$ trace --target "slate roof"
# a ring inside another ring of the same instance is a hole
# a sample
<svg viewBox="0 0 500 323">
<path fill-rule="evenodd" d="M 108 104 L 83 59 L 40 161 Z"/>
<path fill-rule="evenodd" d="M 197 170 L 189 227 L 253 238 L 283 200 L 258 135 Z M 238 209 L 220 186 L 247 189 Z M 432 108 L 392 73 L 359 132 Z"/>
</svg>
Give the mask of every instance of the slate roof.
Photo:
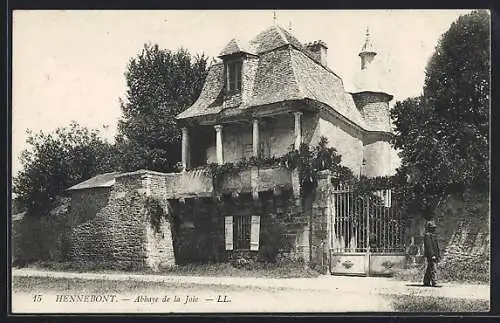
<svg viewBox="0 0 500 323">
<path fill-rule="evenodd" d="M 300 87 L 303 98 L 312 99 L 327 105 L 337 112 L 361 127 L 367 130 L 367 127 L 361 114 L 357 108 L 351 95 L 345 91 L 342 80 L 334 74 L 308 58 L 303 52 L 292 49 L 292 62 L 296 78 Z"/>
<path fill-rule="evenodd" d="M 236 39 L 232 39 L 222 50 L 219 55 L 219 57 L 225 56 L 233 54 L 242 52 L 252 54 L 256 54 L 256 52 L 254 48 L 249 44 L 247 44 L 240 40 Z"/>
<path fill-rule="evenodd" d="M 250 41 L 250 45 L 259 56 L 257 69 L 251 93 L 247 101 L 237 107 L 227 108 L 223 107 L 224 67 L 222 63 L 211 66 L 200 96 L 192 106 L 177 116 L 179 120 L 199 116 L 219 114 L 226 115 L 234 115 L 248 109 L 279 102 L 294 100 L 311 99 L 325 104 L 363 129 L 370 130 L 356 106 L 350 93 L 346 92 L 342 80 L 333 72 L 313 59 L 304 46 L 292 35 L 284 29 L 278 26 L 273 26 L 260 33 Z M 229 52 L 236 49 L 237 41 L 224 49 Z"/>
<path fill-rule="evenodd" d="M 193 117 L 219 113 L 222 109 L 222 99 L 221 95 L 224 85 L 224 67 L 223 63 L 219 63 L 213 65 L 210 67 L 200 95 L 193 105 L 178 115 L 177 118 L 182 119 Z"/>
<path fill-rule="evenodd" d="M 75 185 L 67 189 L 67 190 L 71 191 L 91 188 L 104 187 L 110 187 L 114 185 L 115 183 L 115 178 L 121 173 L 119 172 L 110 172 L 112 173 L 108 173 L 100 174 L 85 181 Z"/>
<path fill-rule="evenodd" d="M 286 45 L 291 45 L 299 49 L 304 48 L 300 41 L 286 30 L 277 25 L 273 25 L 260 33 L 252 39 L 249 43 L 255 50 L 257 54 L 261 54 Z"/>
</svg>

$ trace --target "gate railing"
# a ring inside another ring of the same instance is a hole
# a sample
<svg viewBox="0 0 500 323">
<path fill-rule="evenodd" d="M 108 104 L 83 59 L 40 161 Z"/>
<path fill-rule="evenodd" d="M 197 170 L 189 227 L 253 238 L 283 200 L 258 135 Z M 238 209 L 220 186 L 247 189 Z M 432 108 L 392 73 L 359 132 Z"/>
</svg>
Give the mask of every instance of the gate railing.
<svg viewBox="0 0 500 323">
<path fill-rule="evenodd" d="M 342 253 L 399 253 L 404 251 L 404 245 L 403 238 L 404 230 L 400 212 L 396 205 L 393 204 L 391 190 L 385 190 L 378 191 L 368 196 L 358 196 L 348 187 L 335 187 L 332 192 L 331 197 L 332 213 L 330 246 L 333 252 Z"/>
</svg>

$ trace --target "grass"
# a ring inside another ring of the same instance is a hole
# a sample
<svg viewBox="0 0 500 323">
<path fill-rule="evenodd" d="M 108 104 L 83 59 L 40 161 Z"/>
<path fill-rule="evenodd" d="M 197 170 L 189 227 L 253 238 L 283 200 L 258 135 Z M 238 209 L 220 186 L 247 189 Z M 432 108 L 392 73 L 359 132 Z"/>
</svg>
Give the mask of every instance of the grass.
<svg viewBox="0 0 500 323">
<path fill-rule="evenodd" d="M 226 276 L 239 277 L 285 278 L 308 278 L 317 277 L 320 275 L 317 271 L 305 266 L 301 263 L 254 263 L 251 268 L 237 268 L 228 263 L 213 263 L 209 264 L 192 264 L 180 265 L 169 268 L 162 268 L 158 271 L 154 272 L 148 269 L 126 271 L 131 273 L 144 274 L 175 275 L 198 276 L 207 276 L 222 277 Z M 56 271 L 83 272 L 101 272 L 105 273 L 122 272 L 96 263 L 89 263 L 82 265 L 78 265 L 68 262 L 64 263 L 58 262 L 37 262 L 27 266 L 28 268 L 41 269 Z"/>
<path fill-rule="evenodd" d="M 161 274 L 188 275 L 197 276 L 219 276 L 251 277 L 274 278 L 307 278 L 318 277 L 319 273 L 299 263 L 282 264 L 272 263 L 256 263 L 252 265 L 252 268 L 237 268 L 228 263 L 219 263 L 215 264 L 190 264 L 181 266 L 177 266 L 169 269 L 164 269 L 159 272 Z"/>
<path fill-rule="evenodd" d="M 490 305 L 488 300 L 475 300 L 463 299 L 449 298 L 430 296 L 404 295 L 392 296 L 386 296 L 391 300 L 391 304 L 395 311 L 402 312 L 412 312 L 416 313 L 427 312 L 439 312 L 443 313 L 462 312 L 488 312 L 490 309 Z"/>
<path fill-rule="evenodd" d="M 12 282 L 12 291 L 17 292 L 41 293 L 50 292 L 63 292 L 94 293 L 122 293 L 133 292 L 135 293 L 161 291 L 174 289 L 196 290 L 200 289 L 200 285 L 192 283 L 168 282 L 160 282 L 125 280 L 84 279 L 44 277 L 13 277 Z M 229 286 L 225 285 L 209 284 L 201 288 L 208 288 L 213 292 L 221 292 L 248 290 L 250 287 Z M 275 291 L 283 290 L 283 288 L 266 288 L 266 290 Z M 251 286 L 251 290 L 259 290 L 264 288 Z"/>
<path fill-rule="evenodd" d="M 438 265 L 437 270 L 437 278 L 438 282 L 453 282 L 475 284 L 490 284 L 490 278 L 489 274 L 483 270 L 477 270 L 471 266 L 455 264 L 454 266 L 442 266 Z M 395 272 L 393 278 L 397 280 L 416 282 L 422 282 L 426 268 L 426 264 L 422 263 L 413 268 L 402 269 Z"/>
<path fill-rule="evenodd" d="M 247 295 L 254 295 L 248 297 L 257 297 L 273 295 L 278 298 L 284 295 L 297 295 L 297 301 L 300 295 L 307 298 L 307 294 L 319 297 L 352 297 L 346 294 L 333 294 L 326 292 L 318 296 L 318 291 L 294 291 L 288 288 L 252 287 L 226 286 L 213 284 L 200 286 L 199 284 L 171 282 L 160 282 L 125 280 L 118 281 L 112 280 L 94 279 L 96 280 L 43 277 L 13 277 L 12 284 L 13 293 L 50 294 L 59 293 L 64 294 L 109 294 L 132 295 L 146 295 L 155 296 L 161 294 L 195 294 L 209 291 L 210 293 L 219 294 L 237 293 Z M 438 297 L 430 295 L 425 296 L 416 294 L 404 295 L 379 294 L 388 300 L 392 311 L 420 313 L 425 312 L 455 313 L 460 312 L 485 312 L 490 310 L 489 300 L 480 300 L 453 298 Z M 361 293 L 358 298 L 360 302 L 367 301 Z"/>
</svg>

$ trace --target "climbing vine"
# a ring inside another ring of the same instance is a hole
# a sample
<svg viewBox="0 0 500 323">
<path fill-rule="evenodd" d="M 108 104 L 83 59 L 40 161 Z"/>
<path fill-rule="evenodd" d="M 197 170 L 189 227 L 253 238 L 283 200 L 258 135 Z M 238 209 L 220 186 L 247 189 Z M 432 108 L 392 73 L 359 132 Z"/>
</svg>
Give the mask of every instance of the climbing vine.
<svg viewBox="0 0 500 323">
<path fill-rule="evenodd" d="M 150 216 L 150 223 L 155 232 L 160 233 L 161 231 L 161 219 L 163 218 L 168 221 L 171 220 L 169 216 L 168 212 L 165 212 L 163 207 L 158 199 L 148 196 L 145 201 L 145 206 Z"/>
<path fill-rule="evenodd" d="M 261 168 L 266 167 L 275 167 L 277 166 L 288 167 L 289 164 L 287 155 L 280 157 L 274 157 L 262 158 L 256 157 L 244 158 L 239 161 L 235 163 L 227 163 L 220 165 L 216 163 L 212 163 L 208 165 L 208 169 L 211 175 L 213 180 L 214 192 L 220 189 L 225 178 L 239 173 L 242 171 L 250 169 L 252 167 L 257 167 Z"/>
<path fill-rule="evenodd" d="M 284 167 L 290 170 L 297 169 L 299 176 L 301 191 L 301 196 L 311 195 L 316 190 L 318 172 L 325 170 L 329 170 L 332 175 L 332 184 L 337 185 L 341 183 L 349 186 L 353 188 L 357 194 L 364 195 L 368 194 L 376 190 L 380 190 L 393 187 L 395 181 L 393 177 L 384 177 L 368 178 L 363 176 L 360 178 L 356 178 L 350 169 L 341 165 L 341 156 L 334 147 L 328 147 L 328 139 L 322 136 L 317 146 L 311 147 L 303 143 L 299 149 L 290 151 L 279 157 L 257 158 L 258 157 L 244 158 L 235 163 L 227 163 L 220 165 L 216 163 L 211 163 L 207 167 L 213 179 L 214 193 L 219 190 L 225 178 L 235 175 L 252 167 Z"/>
<path fill-rule="evenodd" d="M 395 174 L 394 176 L 382 176 L 378 177 L 370 178 L 363 176 L 359 178 L 354 178 L 352 185 L 355 195 L 362 196 L 371 195 L 374 191 L 378 191 L 388 189 L 392 189 L 398 186 L 398 178 Z"/>
</svg>

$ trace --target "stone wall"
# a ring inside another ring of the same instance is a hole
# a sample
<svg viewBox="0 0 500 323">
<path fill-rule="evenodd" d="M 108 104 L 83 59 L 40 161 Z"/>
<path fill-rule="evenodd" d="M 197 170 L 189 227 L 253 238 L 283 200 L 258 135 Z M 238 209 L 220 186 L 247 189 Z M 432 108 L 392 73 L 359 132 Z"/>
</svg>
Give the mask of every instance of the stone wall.
<svg viewBox="0 0 500 323">
<path fill-rule="evenodd" d="M 77 263 L 95 263 L 113 268 L 131 269 L 144 267 L 146 257 L 145 248 L 145 229 L 146 217 L 142 197 L 134 188 L 141 188 L 140 178 L 133 182 L 133 178 L 122 177 L 122 180 L 117 180 L 112 190 L 108 204 L 96 213 L 94 217 L 87 221 L 82 221 L 72 229 L 71 238 L 70 258 Z M 85 204 L 80 208 L 72 206 L 71 217 L 79 220 L 80 214 L 88 214 L 87 207 L 92 209 L 93 200 L 89 197 L 86 208 Z M 91 197 L 93 189 L 88 189 L 86 196 Z M 82 193 L 77 191 L 72 195 L 79 195 Z"/>
<path fill-rule="evenodd" d="M 475 193 L 462 196 L 453 196 L 448 198 L 435 212 L 439 242 L 442 247 L 442 260 L 439 267 L 452 274 L 457 271 L 463 273 L 468 273 L 473 276 L 472 279 L 479 279 L 478 276 L 482 276 L 481 280 L 489 280 L 490 252 L 490 221 L 489 198 L 488 194 L 479 194 Z"/>
<path fill-rule="evenodd" d="M 306 198 L 306 209 L 308 209 L 310 204 L 311 220 L 311 265 L 316 268 L 321 272 L 326 272 L 329 265 L 329 250 L 328 239 L 330 232 L 328 231 L 331 207 L 329 203 L 331 199 L 330 189 L 331 187 L 331 179 L 329 171 L 323 171 L 318 174 L 318 184 L 314 196 L 311 196 L 309 202 Z"/>
<path fill-rule="evenodd" d="M 467 194 L 463 196 L 450 196 L 437 207 L 434 213 L 435 222 L 437 226 L 436 234 L 442 257 L 440 267 L 450 271 L 458 271 L 469 265 L 467 270 L 476 275 L 488 275 L 490 248 L 490 230 L 489 225 L 490 221 L 489 198 L 487 194 L 479 194 Z M 420 215 L 414 214 L 408 226 L 407 239 L 408 243 L 413 236 L 414 243 L 419 247 L 419 257 L 422 262 L 423 248 L 423 238 L 425 221 Z"/>
<path fill-rule="evenodd" d="M 77 263 L 96 263 L 113 268 L 132 269 L 148 268 L 157 269 L 161 266 L 175 264 L 170 225 L 167 219 L 169 210 L 166 198 L 165 179 L 163 174 L 145 171 L 123 174 L 117 178 L 113 187 L 108 192 L 101 189 L 90 189 L 73 192 L 75 204 L 71 206 L 71 217 L 76 221 L 71 233 L 70 259 Z M 151 211 L 147 208 L 147 201 L 152 198 L 157 199 L 162 206 L 165 217 L 159 218 L 159 228 L 152 227 Z M 107 203 L 100 203 L 108 196 Z"/>
<path fill-rule="evenodd" d="M 176 255 L 179 263 L 198 262 L 217 262 L 230 261 L 241 257 L 258 261 L 275 261 L 280 259 L 299 260 L 308 261 L 309 257 L 307 230 L 308 220 L 300 208 L 296 206 L 295 199 L 290 189 L 273 193 L 272 191 L 260 192 L 259 200 L 254 200 L 251 193 L 241 194 L 237 196 L 223 196 L 219 199 L 209 198 L 192 198 L 179 201 L 171 200 L 173 214 L 176 219 L 175 229 L 177 242 L 176 247 Z M 225 250 L 225 235 L 224 220 L 226 216 L 245 216 L 260 215 L 259 251 L 243 250 Z"/>
<path fill-rule="evenodd" d="M 168 183 L 166 180 L 169 176 L 165 174 L 149 171 L 143 173 L 141 178 L 143 187 L 146 188 L 146 195 L 158 201 L 165 216 L 161 217 L 157 228 L 150 225 L 146 225 L 146 262 L 149 268 L 170 267 L 175 265 L 175 258 L 173 242 L 173 234 L 171 226 L 171 208 L 167 196 L 168 192 L 167 187 Z M 149 223 L 152 223 L 150 218 Z M 149 214 L 150 217 L 153 215 Z"/>
<path fill-rule="evenodd" d="M 390 97 L 386 94 L 383 93 L 367 92 L 353 94 L 353 98 L 357 107 L 361 112 L 366 123 L 372 130 L 383 131 L 391 131 L 391 127 L 389 109 L 389 105 Z"/>
<path fill-rule="evenodd" d="M 95 218 L 96 214 L 100 212 L 105 207 L 108 205 L 111 192 L 111 187 L 95 187 L 97 188 L 79 190 L 72 192 L 71 199 L 71 211 L 70 218 L 73 225 L 77 225 L 84 222 L 87 222 Z"/>
</svg>

